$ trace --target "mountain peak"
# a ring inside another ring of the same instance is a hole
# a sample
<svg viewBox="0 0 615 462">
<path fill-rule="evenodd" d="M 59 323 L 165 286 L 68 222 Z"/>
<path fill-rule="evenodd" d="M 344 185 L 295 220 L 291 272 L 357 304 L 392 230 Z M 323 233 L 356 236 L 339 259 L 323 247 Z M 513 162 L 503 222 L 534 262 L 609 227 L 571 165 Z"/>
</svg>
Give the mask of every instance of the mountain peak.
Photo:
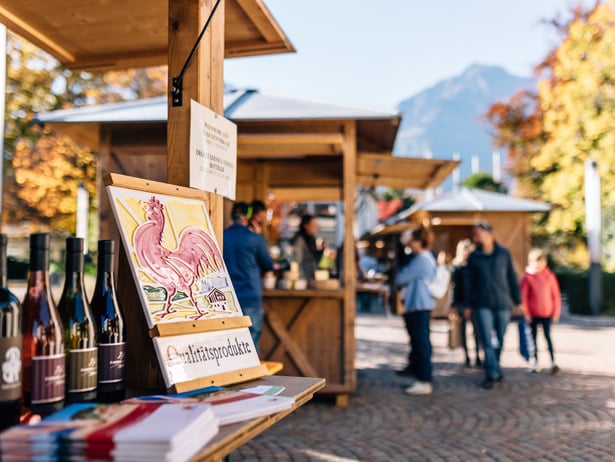
<svg viewBox="0 0 615 462">
<path fill-rule="evenodd" d="M 533 79 L 512 75 L 502 67 L 475 63 L 471 65 L 460 74 L 441 81 L 429 88 L 401 102 L 398 107 L 402 117 L 394 151 L 396 155 L 404 156 L 423 157 L 427 152 L 431 152 L 434 158 L 452 159 L 453 153 L 460 154 L 462 162 L 461 170 L 463 179 L 470 170 L 471 157 L 475 155 L 479 156 L 479 171 L 490 171 L 493 151 L 489 127 L 483 117 L 492 103 L 510 97 L 518 90 L 535 88 L 536 83 Z"/>
</svg>

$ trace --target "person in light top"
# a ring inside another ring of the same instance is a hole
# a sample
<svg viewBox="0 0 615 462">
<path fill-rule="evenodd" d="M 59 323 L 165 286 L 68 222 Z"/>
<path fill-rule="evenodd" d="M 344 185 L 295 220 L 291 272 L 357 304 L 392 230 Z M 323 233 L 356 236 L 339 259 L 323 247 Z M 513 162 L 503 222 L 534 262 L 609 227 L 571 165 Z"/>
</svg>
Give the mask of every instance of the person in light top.
<svg viewBox="0 0 615 462">
<path fill-rule="evenodd" d="M 561 309 L 561 295 L 557 278 L 547 265 L 547 257 L 541 249 L 532 249 L 528 256 L 528 264 L 521 282 L 522 308 L 526 321 L 530 324 L 533 339 L 536 346 L 538 326 L 542 326 L 542 330 L 549 349 L 551 361 L 551 373 L 555 374 L 560 370 L 555 361 L 553 342 L 551 336 L 551 325 L 559 320 Z M 538 372 L 538 349 L 537 346 L 534 350 L 534 361 L 531 368 L 532 372 Z"/>
<path fill-rule="evenodd" d="M 434 240 L 433 232 L 429 229 L 422 226 L 412 231 L 409 243 L 413 256 L 409 263 L 400 270 L 395 279 L 396 285 L 404 288 L 404 309 L 403 318 L 410 341 L 410 351 L 406 368 L 400 371 L 400 375 L 414 376 L 417 380 L 404 390 L 407 395 L 423 395 L 432 393 L 432 346 L 430 340 L 430 315 L 436 304 L 435 300 L 430 294 L 426 282 L 434 278 L 436 271 L 436 261 L 431 251 L 431 247 Z"/>
</svg>

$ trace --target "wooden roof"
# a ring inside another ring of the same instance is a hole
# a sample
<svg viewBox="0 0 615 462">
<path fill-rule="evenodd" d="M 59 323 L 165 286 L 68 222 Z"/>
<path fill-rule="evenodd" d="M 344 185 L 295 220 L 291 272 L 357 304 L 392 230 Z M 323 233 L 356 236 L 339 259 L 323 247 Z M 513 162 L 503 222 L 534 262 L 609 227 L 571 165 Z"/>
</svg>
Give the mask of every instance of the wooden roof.
<svg viewBox="0 0 615 462">
<path fill-rule="evenodd" d="M 419 211 L 424 211 L 437 213 L 448 212 L 459 212 L 463 211 L 472 212 L 499 212 L 516 213 L 547 212 L 551 210 L 552 206 L 544 202 L 511 196 L 507 194 L 465 187 L 461 189 L 443 194 L 437 198 L 417 204 L 414 207 L 407 211 L 406 215 L 401 217 L 408 217 Z"/>
<path fill-rule="evenodd" d="M 437 218 L 437 226 L 472 226 L 477 220 L 496 217 L 500 220 L 504 217 L 510 217 L 513 221 L 518 220 L 520 216 L 540 212 L 547 212 L 551 210 L 551 205 L 543 202 L 516 197 L 506 194 L 464 187 L 457 191 L 447 192 L 433 199 L 420 202 L 389 219 L 387 224 L 383 225 L 372 231 L 372 235 L 397 234 L 422 222 L 427 219 Z"/>
<path fill-rule="evenodd" d="M 235 90 L 224 94 L 225 116 L 238 123 L 238 158 L 245 160 L 267 160 L 273 170 L 275 161 L 283 161 L 278 168 L 287 170 L 272 175 L 272 185 L 278 188 L 300 187 L 305 188 L 312 186 L 338 188 L 342 174 L 339 156 L 342 152 L 343 137 L 339 130 L 343 120 L 354 120 L 357 124 L 357 185 L 368 187 L 384 186 L 399 189 L 423 189 L 434 188 L 441 184 L 459 163 L 451 160 L 395 157 L 391 154 L 400 120 L 399 114 L 372 111 L 264 93 L 253 90 Z M 93 123 L 133 126 L 137 124 L 167 123 L 167 108 L 165 96 L 149 99 L 54 111 L 37 115 L 35 120 L 69 134 L 79 140 L 86 140 Z M 123 148 L 115 146 L 117 152 L 134 149 L 134 143 Z M 167 145 L 161 141 L 158 146 L 164 151 Z M 329 155 L 338 160 L 324 160 Z M 132 132 L 132 139 L 137 138 L 133 127 Z M 99 131 L 94 129 L 94 139 Z M 156 148 L 148 146 L 151 152 Z M 293 159 L 290 163 L 283 159 Z"/>
<path fill-rule="evenodd" d="M 359 152 L 357 172 L 357 184 L 370 187 L 383 186 L 398 189 L 425 189 L 434 188 L 440 185 L 458 165 L 458 161 L 439 159 L 396 157 L 365 153 Z"/>
<path fill-rule="evenodd" d="M 168 59 L 168 0 L 0 0 L 0 22 L 52 55 L 67 67 L 82 69 L 116 69 L 165 65 Z M 225 0 L 225 57 L 234 57 L 287 52 L 293 52 L 294 48 L 269 11 L 261 0 Z"/>
</svg>

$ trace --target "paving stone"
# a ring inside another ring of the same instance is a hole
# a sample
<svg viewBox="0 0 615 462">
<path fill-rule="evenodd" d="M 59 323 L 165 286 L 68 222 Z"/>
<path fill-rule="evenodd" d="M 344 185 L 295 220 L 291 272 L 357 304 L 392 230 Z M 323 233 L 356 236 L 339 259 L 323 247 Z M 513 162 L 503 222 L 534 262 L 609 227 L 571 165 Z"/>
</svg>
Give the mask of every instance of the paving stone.
<svg viewBox="0 0 615 462">
<path fill-rule="evenodd" d="M 516 324 L 511 323 L 506 334 L 502 358 L 504 382 L 492 390 L 482 390 L 479 386 L 483 376 L 482 369 L 464 367 L 462 351 L 448 349 L 445 320 L 432 320 L 432 335 L 434 371 L 434 392 L 431 396 L 411 397 L 402 392 L 408 381 L 395 375 L 394 370 L 404 367 L 407 354 L 407 335 L 400 318 L 387 318 L 381 315 L 361 314 L 356 319 L 356 347 L 357 389 L 346 408 L 335 408 L 330 400 L 317 397 L 232 454 L 232 462 L 275 461 L 309 462 L 394 461 L 572 461 L 614 461 L 615 455 L 615 357 L 612 353 L 615 334 L 615 320 L 601 318 L 592 323 L 591 318 L 569 318 L 554 327 L 553 336 L 560 373 L 554 377 L 547 372 L 529 373 L 527 364 L 519 354 Z M 539 340 L 540 358 L 547 358 L 546 350 Z"/>
</svg>

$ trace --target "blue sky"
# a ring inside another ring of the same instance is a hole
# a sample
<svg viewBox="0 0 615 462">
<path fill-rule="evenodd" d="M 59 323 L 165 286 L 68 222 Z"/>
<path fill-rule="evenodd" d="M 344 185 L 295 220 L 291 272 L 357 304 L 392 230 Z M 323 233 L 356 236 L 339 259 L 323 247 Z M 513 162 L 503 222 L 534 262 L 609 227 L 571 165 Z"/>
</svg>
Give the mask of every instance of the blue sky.
<svg viewBox="0 0 615 462">
<path fill-rule="evenodd" d="M 530 76 L 534 68 L 558 42 L 552 29 L 541 21 L 568 12 L 579 0 L 263 0 L 297 49 L 297 53 L 248 58 L 227 59 L 225 63 L 225 82 L 243 88 L 255 88 L 265 92 L 376 109 L 394 110 L 398 103 L 442 79 L 457 75 L 472 64 L 500 65 L 515 75 Z M 593 5 L 593 0 L 581 0 L 584 5 Z"/>
</svg>

